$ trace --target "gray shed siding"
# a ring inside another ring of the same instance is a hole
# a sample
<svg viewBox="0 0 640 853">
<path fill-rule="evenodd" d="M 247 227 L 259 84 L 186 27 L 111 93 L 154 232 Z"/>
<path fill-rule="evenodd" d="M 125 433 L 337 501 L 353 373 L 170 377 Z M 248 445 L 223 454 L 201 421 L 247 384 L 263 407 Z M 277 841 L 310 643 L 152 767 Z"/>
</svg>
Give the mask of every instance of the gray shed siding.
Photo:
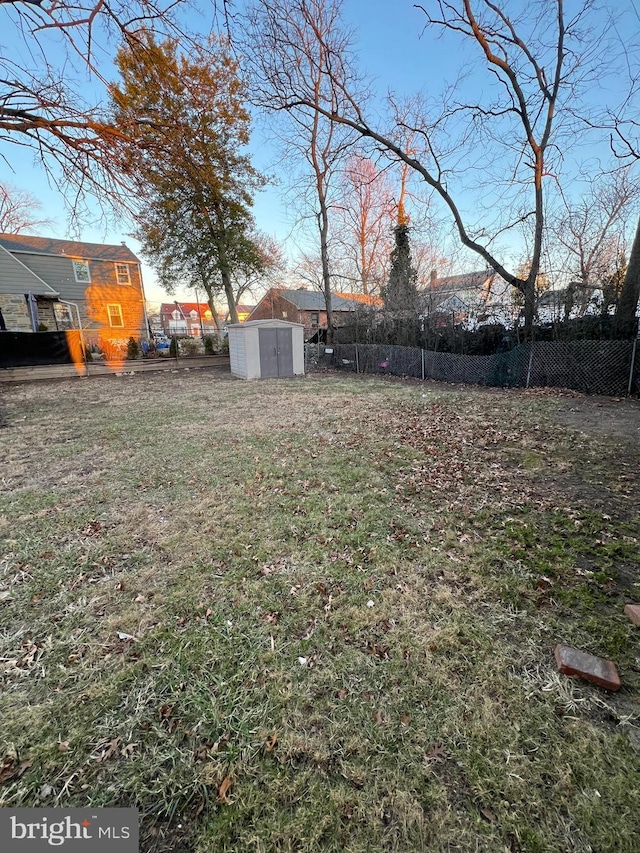
<svg viewBox="0 0 640 853">
<path fill-rule="evenodd" d="M 260 340 L 259 329 L 285 329 L 290 331 L 292 337 L 293 357 L 293 375 L 304 375 L 304 329 L 303 325 L 275 319 L 250 321 L 242 324 L 236 324 L 228 326 L 231 373 L 243 379 L 250 379 L 261 378 Z"/>
<path fill-rule="evenodd" d="M 246 350 L 244 336 L 235 327 L 230 327 L 228 331 L 229 337 L 230 367 L 232 374 L 244 379 L 248 379 Z"/>
</svg>

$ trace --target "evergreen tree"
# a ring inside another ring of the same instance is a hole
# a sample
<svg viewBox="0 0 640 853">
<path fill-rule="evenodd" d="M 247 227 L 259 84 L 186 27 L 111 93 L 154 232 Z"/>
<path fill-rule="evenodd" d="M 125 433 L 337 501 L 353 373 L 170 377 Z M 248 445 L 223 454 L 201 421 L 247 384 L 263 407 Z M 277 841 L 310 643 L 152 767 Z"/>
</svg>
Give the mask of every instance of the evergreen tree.
<svg viewBox="0 0 640 853">
<path fill-rule="evenodd" d="M 415 346 L 419 344 L 419 324 L 420 300 L 417 285 L 417 272 L 412 263 L 409 236 L 409 228 L 405 221 L 401 221 L 395 228 L 395 246 L 391 254 L 391 268 L 388 282 L 382 293 L 389 325 L 390 341 L 395 344 L 405 346 Z"/>
</svg>

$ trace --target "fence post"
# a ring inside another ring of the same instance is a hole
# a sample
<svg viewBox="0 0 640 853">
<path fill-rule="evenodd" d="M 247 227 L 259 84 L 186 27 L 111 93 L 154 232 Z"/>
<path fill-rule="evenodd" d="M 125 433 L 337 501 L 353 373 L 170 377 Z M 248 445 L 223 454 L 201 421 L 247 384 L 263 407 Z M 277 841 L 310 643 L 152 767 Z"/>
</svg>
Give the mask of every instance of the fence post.
<svg viewBox="0 0 640 853">
<path fill-rule="evenodd" d="M 359 374 L 359 358 L 358 347 L 357 342 L 354 346 L 355 350 L 355 357 L 356 373 Z"/>
<path fill-rule="evenodd" d="M 425 351 L 423 347 L 421 350 L 421 371 L 422 381 L 426 380 L 425 379 Z"/>
<path fill-rule="evenodd" d="M 530 354 L 527 373 L 526 386 L 527 390 L 529 388 L 531 375 L 533 355 L 533 340 L 530 345 Z"/>
<path fill-rule="evenodd" d="M 628 384 L 627 395 L 631 394 L 633 379 L 637 346 L 638 336 L 636 335 L 633 342 L 632 354 Z"/>
</svg>

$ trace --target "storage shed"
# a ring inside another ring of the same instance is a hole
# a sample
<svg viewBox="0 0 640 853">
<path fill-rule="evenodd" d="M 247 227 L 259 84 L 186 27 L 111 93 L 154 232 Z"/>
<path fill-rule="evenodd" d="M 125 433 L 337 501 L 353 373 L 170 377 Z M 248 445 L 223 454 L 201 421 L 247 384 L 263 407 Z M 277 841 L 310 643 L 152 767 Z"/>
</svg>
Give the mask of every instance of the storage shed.
<svg viewBox="0 0 640 853">
<path fill-rule="evenodd" d="M 228 327 L 230 362 L 232 374 L 244 379 L 286 377 L 304 374 L 304 326 L 298 324 L 276 319 L 250 321 L 242 324 L 233 324 Z"/>
</svg>

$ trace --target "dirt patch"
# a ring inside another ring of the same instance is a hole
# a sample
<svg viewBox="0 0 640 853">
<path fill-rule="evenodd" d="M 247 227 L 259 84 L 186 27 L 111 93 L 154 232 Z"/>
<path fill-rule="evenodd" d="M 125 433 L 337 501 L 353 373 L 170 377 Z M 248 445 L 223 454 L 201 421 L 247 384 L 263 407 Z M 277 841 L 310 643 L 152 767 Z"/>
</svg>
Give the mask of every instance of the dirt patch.
<svg viewBox="0 0 640 853">
<path fill-rule="evenodd" d="M 636 399 L 579 396 L 568 399 L 557 397 L 557 419 L 561 423 L 579 430 L 587 434 L 608 435 L 638 444 L 640 440 L 640 401 Z"/>
</svg>

